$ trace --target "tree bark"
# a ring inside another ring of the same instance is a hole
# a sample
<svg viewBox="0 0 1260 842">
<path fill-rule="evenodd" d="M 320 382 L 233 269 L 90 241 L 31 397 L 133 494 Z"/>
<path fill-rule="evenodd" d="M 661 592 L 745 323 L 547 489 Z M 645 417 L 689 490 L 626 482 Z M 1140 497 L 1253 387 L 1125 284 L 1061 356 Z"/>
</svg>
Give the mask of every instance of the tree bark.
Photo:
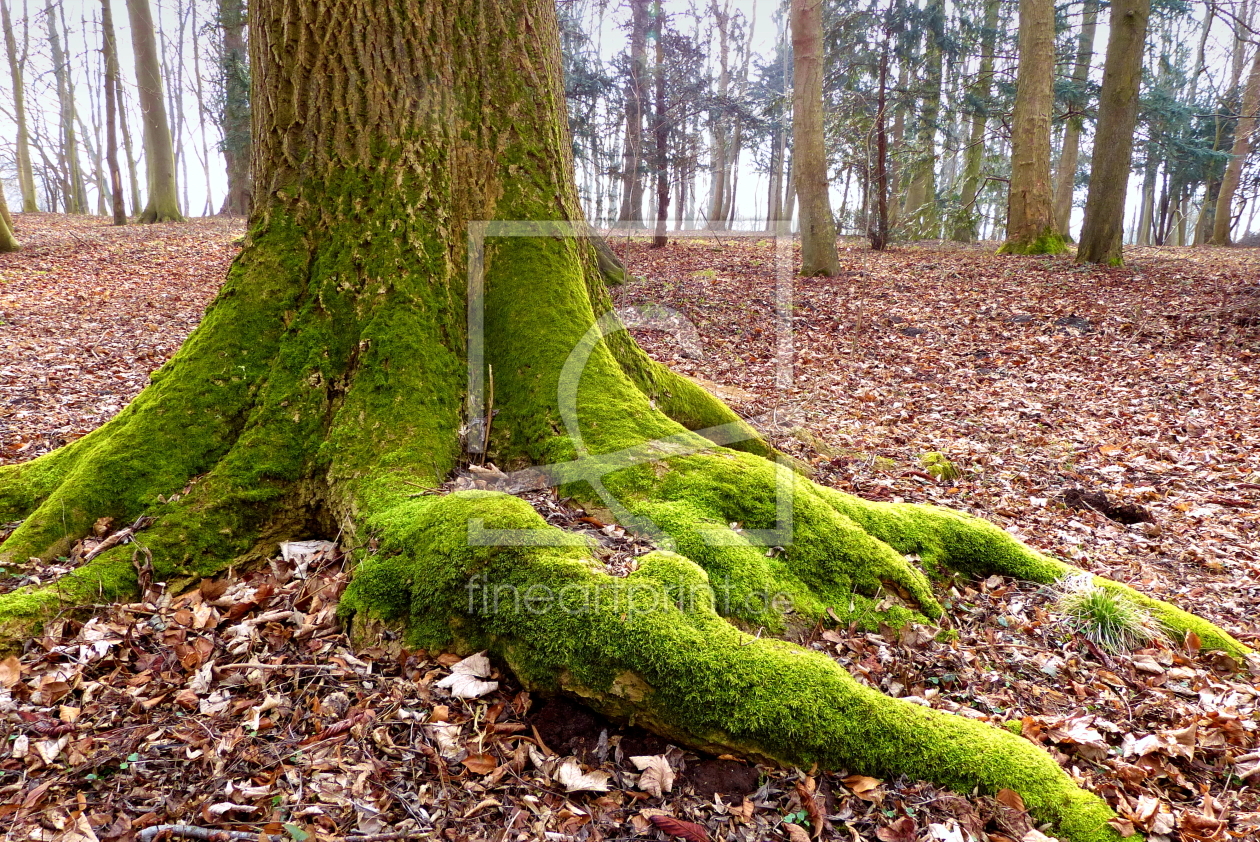
<svg viewBox="0 0 1260 842">
<path fill-rule="evenodd" d="M 6 0 L 0 0 L 0 19 L 3 25 L 6 51 L 9 62 L 14 101 L 14 115 L 16 122 L 16 158 L 19 186 L 22 197 L 22 212 L 38 212 L 38 207 L 33 170 L 30 154 L 25 104 L 25 90 L 23 69 L 25 54 L 19 56 L 14 28 Z"/>
<path fill-rule="evenodd" d="M 61 155 L 64 164 L 63 177 L 64 206 L 67 213 L 75 214 L 86 213 L 86 194 L 79 160 L 77 136 L 75 131 L 76 113 L 73 88 L 68 59 L 63 48 L 57 22 L 57 9 L 51 0 L 45 0 L 45 14 L 59 106 L 58 114 L 60 131 Z"/>
<path fill-rule="evenodd" d="M 791 22 L 794 60 L 793 71 L 793 171 L 796 192 L 800 202 L 801 258 L 801 274 L 808 276 L 835 276 L 839 271 L 835 224 L 830 205 L 822 105 L 822 31 L 821 0 L 791 0 Z"/>
<path fill-rule="evenodd" d="M 1006 240 L 1000 248 L 1001 253 L 1026 254 L 1054 254 L 1066 251 L 1066 246 L 1055 222 L 1050 180 L 1050 120 L 1053 103 L 1054 53 L 1054 8 L 1052 0 L 1019 0 L 1019 61 L 1016 98 L 1012 124 L 1011 178 L 1009 191 Z"/>
<path fill-rule="evenodd" d="M 981 57 L 979 70 L 968 94 L 972 104 L 971 124 L 967 147 L 965 151 L 959 214 L 953 227 L 952 239 L 961 242 L 973 242 L 978 234 L 979 215 L 977 201 L 982 182 L 983 157 L 986 149 L 985 136 L 994 67 L 1000 0 L 986 0 L 984 21 L 981 39 Z"/>
<path fill-rule="evenodd" d="M 14 235 L 12 217 L 2 190 L 0 190 L 0 253 L 13 252 L 19 250 L 20 246 Z"/>
<path fill-rule="evenodd" d="M 888 194 L 887 82 L 891 34 L 885 29 L 880 61 L 876 116 L 875 121 L 876 141 L 875 170 L 872 188 L 875 193 L 874 214 L 869 226 L 869 234 L 872 250 L 881 251 L 886 249 L 889 237 Z M 990 4 L 996 6 L 996 0 L 990 0 Z"/>
<path fill-rule="evenodd" d="M 907 187 L 901 223 L 908 239 L 934 239 L 940 236 L 940 223 L 936 194 L 936 172 L 937 156 L 936 145 L 942 89 L 942 77 L 945 6 L 943 0 L 930 0 L 926 9 L 929 17 L 925 35 L 926 40 L 923 96 L 917 116 L 916 137 L 912 158 L 906 168 Z"/>
<path fill-rule="evenodd" d="M 1071 111 L 1066 122 L 1055 182 L 1054 209 L 1057 228 L 1067 242 L 1071 242 L 1070 226 L 1079 156 L 1079 141 L 1084 122 L 1084 112 L 1087 104 L 1082 94 L 1070 99 L 1068 104 Z M 1093 56 L 1093 46 L 1097 29 L 1098 0 L 1084 0 L 1082 26 L 1078 37 L 1076 57 L 1072 76 L 1074 83 L 1082 90 L 1087 83 Z"/>
<path fill-rule="evenodd" d="M 1143 55 L 1151 0 L 1113 0 L 1109 25 L 1109 35 L 1099 107 L 1099 118 L 1094 140 L 1093 163 L 1077 260 L 1085 262 L 1104 263 L 1115 266 L 1122 265 L 1123 226 L 1126 189 L 1131 167 L 1134 128 L 1136 124 Z"/>
<path fill-rule="evenodd" d="M 140 105 L 143 118 L 143 137 L 146 162 L 148 195 L 145 207 L 139 216 L 139 222 L 146 223 L 183 221 L 178 198 L 175 160 L 172 137 L 162 90 L 162 82 L 156 37 L 148 0 L 126 0 L 134 50 Z"/>
<path fill-rule="evenodd" d="M 112 216 L 114 225 L 125 225 L 127 221 L 120 168 L 117 159 L 118 148 L 117 137 L 117 90 L 119 82 L 119 70 L 116 41 L 112 18 L 111 0 L 101 0 L 102 6 L 103 49 L 105 57 L 106 150 L 106 157 L 112 189 Z"/>
<path fill-rule="evenodd" d="M 652 27 L 651 32 L 654 42 L 654 79 L 655 93 L 654 112 L 655 166 L 657 202 L 653 247 L 662 248 L 668 244 L 667 234 L 668 212 L 670 200 L 668 146 L 670 126 L 666 104 L 664 46 L 663 42 L 665 21 L 659 0 L 655 0 L 652 15 Z"/>
<path fill-rule="evenodd" d="M 347 546 L 367 545 L 339 611 L 360 643 L 387 622 L 407 645 L 438 651 L 488 650 L 534 692 L 564 692 L 696 748 L 884 777 L 906 774 L 967 792 L 1012 790 L 1064 842 L 1118 841 L 1105 801 L 1083 790 L 1042 748 L 1002 728 L 893 699 L 860 684 L 828 656 L 770 637 L 798 624 L 940 617 L 944 609 L 910 554 L 935 571 L 1014 575 L 1048 584 L 1081 571 L 1024 546 L 993 524 L 940 508 L 867 502 L 794 476 L 733 411 L 645 355 L 616 321 L 588 242 L 575 187 L 553 0 L 415 0 L 402 4 L 372 0 L 254 0 L 256 205 L 245 246 L 196 332 L 129 407 L 104 427 L 30 463 L 0 467 L 0 522 L 22 521 L 0 545 L 0 563 L 57 556 L 102 518 L 154 517 L 143 538 L 156 580 L 187 586 L 232 564 L 271 558 L 279 541 L 298 534 L 342 533 Z M 506 479 L 513 488 L 556 486 L 583 501 L 605 500 L 619 523 L 658 544 L 628 577 L 611 576 L 579 537 L 549 526 L 526 500 L 498 490 L 424 494 L 472 455 L 523 468 Z M 0 626 L 9 641 L 66 608 L 132 595 L 138 586 L 131 547 L 117 547 L 45 586 L 0 594 Z M 1241 658 L 1250 651 L 1215 626 L 1098 577 L 1093 581 L 1146 607 L 1168 626 Z M 783 533 L 779 493 L 790 494 L 792 541 Z M 886 608 L 889 593 L 904 594 L 907 607 Z"/>
<path fill-rule="evenodd" d="M 1251 148 L 1251 141 L 1257 122 L 1257 111 L 1260 107 L 1260 47 L 1257 47 L 1243 93 L 1240 115 L 1235 128 L 1233 145 L 1217 197 L 1211 244 L 1229 245 L 1231 241 L 1231 229 L 1233 222 L 1233 198 L 1241 179 L 1242 169 Z"/>
<path fill-rule="evenodd" d="M 220 211 L 223 215 L 246 216 L 250 212 L 252 197 L 252 172 L 250 132 L 251 120 L 249 88 L 250 84 L 249 65 L 246 37 L 246 14 L 244 0 L 219 0 L 218 22 L 221 34 L 220 65 L 223 104 L 221 109 L 220 126 L 223 136 L 223 151 L 227 167 L 228 190 Z"/>
<path fill-rule="evenodd" d="M 648 0 L 629 0 L 632 18 L 629 54 L 629 75 L 625 89 L 625 136 L 622 175 L 622 197 L 618 220 L 620 224 L 632 227 L 642 226 L 644 219 L 643 197 L 644 193 L 644 173 L 643 126 L 648 96 L 646 85 L 647 66 L 646 51 L 646 34 L 648 23 Z"/>
</svg>

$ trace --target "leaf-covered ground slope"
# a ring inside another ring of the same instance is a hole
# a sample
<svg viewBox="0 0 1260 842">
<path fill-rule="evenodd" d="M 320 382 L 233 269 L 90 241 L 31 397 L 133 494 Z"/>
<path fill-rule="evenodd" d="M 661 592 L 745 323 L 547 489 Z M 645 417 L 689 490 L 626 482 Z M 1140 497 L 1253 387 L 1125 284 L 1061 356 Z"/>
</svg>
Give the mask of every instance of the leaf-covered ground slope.
<svg viewBox="0 0 1260 842">
<path fill-rule="evenodd" d="M 802 839 L 821 824 L 824 838 L 894 841 L 1037 838 L 1016 796 L 962 797 L 914 782 L 776 770 L 694 755 L 561 702 L 531 698 L 496 673 L 445 681 L 458 659 L 438 653 L 352 652 L 332 614 L 346 576 L 334 547 L 293 548 L 289 560 L 173 598 L 155 585 L 134 605 L 109 607 L 87 625 L 65 619 L 0 669 L 0 820 L 10 839 L 131 842 L 163 822 L 268 833 L 270 838 L 567 839 Z M 652 252 L 639 243 L 615 244 L 642 280 L 618 292 L 619 303 L 670 306 L 697 324 L 701 350 L 652 329 L 635 332 L 655 356 L 711 384 L 747 416 L 775 413 L 774 442 L 812 464 L 823 482 L 873 498 L 936 502 L 987 516 L 1039 547 L 1202 613 L 1255 646 L 1260 599 L 1260 428 L 1256 416 L 1260 255 L 1247 251 L 1140 250 L 1125 270 L 1079 269 L 1066 259 L 998 258 L 983 250 L 845 251 L 840 279 L 796 281 L 794 384 L 776 387 L 775 252 L 771 243 L 707 238 Z M 1181 644 L 1110 655 L 1070 633 L 1046 590 L 999 579 L 955 583 L 948 629 L 879 634 L 818 628 L 804 640 L 884 691 L 1017 730 L 1044 747 L 1152 839 L 1251 839 L 1260 835 L 1258 685 L 1251 671 L 1231 675 Z M 26 215 L 17 220 L 25 251 L 0 260 L 0 462 L 29 458 L 93 428 L 129 399 L 192 326 L 220 283 L 241 227 L 218 221 L 116 230 L 93 221 Z M 644 550 L 617 529 L 538 493 L 530 499 L 549 520 L 605 534 L 615 559 Z M 13 569 L 7 585 L 48 577 L 50 570 Z"/>
</svg>

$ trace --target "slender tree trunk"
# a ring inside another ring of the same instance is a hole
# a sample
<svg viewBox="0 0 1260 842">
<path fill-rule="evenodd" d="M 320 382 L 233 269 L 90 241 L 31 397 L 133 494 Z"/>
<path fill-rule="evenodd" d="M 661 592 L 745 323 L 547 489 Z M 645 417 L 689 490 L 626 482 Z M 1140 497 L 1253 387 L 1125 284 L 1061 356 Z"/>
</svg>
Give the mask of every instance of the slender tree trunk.
<svg viewBox="0 0 1260 842">
<path fill-rule="evenodd" d="M 877 111 L 875 122 L 876 138 L 875 173 L 873 188 L 875 192 L 875 211 L 870 226 L 871 249 L 882 252 L 887 247 L 889 234 L 888 201 L 888 145 L 887 120 L 887 81 L 890 45 L 890 33 L 886 30 L 884 34 L 883 47 L 881 51 Z M 991 4 L 996 5 L 996 0 L 990 0 Z"/>
<path fill-rule="evenodd" d="M 1140 198 L 1139 217 L 1134 238 L 1135 244 L 1141 246 L 1149 246 L 1151 242 L 1151 236 L 1155 203 L 1154 197 L 1159 168 L 1159 163 L 1153 139 L 1147 143 L 1146 156 L 1142 190 Z"/>
<path fill-rule="evenodd" d="M 977 200 L 982 182 L 988 102 L 991 93 L 1000 5 L 1000 0 L 986 0 L 984 21 L 981 39 L 981 57 L 979 70 L 969 92 L 973 105 L 968 143 L 965 151 L 959 212 L 953 228 L 952 239 L 961 242 L 972 242 L 977 238 L 979 217 Z M 1094 3 L 1098 0 L 1087 0 Z"/>
<path fill-rule="evenodd" d="M 1019 62 L 1016 98 L 1012 124 L 1011 178 L 1009 192 L 1006 240 L 999 251 L 1003 253 L 1026 254 L 1053 254 L 1065 251 L 1066 247 L 1055 222 L 1050 180 L 1050 120 L 1053 103 L 1054 51 L 1054 0 L 1019 0 Z"/>
<path fill-rule="evenodd" d="M 793 109 L 793 157 L 794 181 L 801 206 L 801 274 L 808 276 L 835 276 L 839 271 L 835 226 L 830 204 L 822 104 L 822 31 L 821 0 L 791 0 L 791 20 L 794 60 Z"/>
<path fill-rule="evenodd" d="M 112 17 L 111 0 L 102 0 L 102 21 L 105 63 L 106 147 L 106 157 L 112 190 L 112 216 L 114 225 L 125 225 L 127 221 L 120 170 L 117 158 L 118 147 L 117 140 L 117 89 L 119 81 L 119 70 L 116 40 Z"/>
<path fill-rule="evenodd" d="M 1236 123 L 1233 145 L 1217 197 L 1211 243 L 1218 245 L 1229 245 L 1231 241 L 1231 228 L 1233 223 L 1232 208 L 1233 198 L 1241 179 L 1242 169 L 1251 147 L 1251 138 L 1257 124 L 1257 111 L 1260 107 L 1260 47 L 1257 47 L 1243 93 L 1240 115 Z"/>
<path fill-rule="evenodd" d="M 904 94 L 908 84 L 909 74 L 908 64 L 904 60 L 899 63 L 898 80 L 896 90 L 902 94 L 898 99 L 897 106 L 894 115 L 890 140 L 890 157 L 888 162 L 890 174 L 890 192 L 889 225 L 890 237 L 892 232 L 898 230 L 902 219 L 901 210 L 903 202 L 903 161 L 905 146 L 905 128 L 906 106 Z"/>
<path fill-rule="evenodd" d="M 1084 122 L 1083 113 L 1087 104 L 1082 95 L 1069 100 L 1069 106 L 1072 111 L 1065 126 L 1062 146 L 1055 181 L 1054 210 L 1057 228 L 1067 242 L 1071 242 L 1070 226 L 1079 156 L 1079 144 Z M 1077 43 L 1076 58 L 1073 69 L 1073 83 L 1082 91 L 1088 81 L 1088 76 L 1092 61 L 1099 5 L 1098 0 L 1085 0 L 1083 8 L 1083 20 Z"/>
<path fill-rule="evenodd" d="M 730 0 L 711 0 L 711 12 L 713 16 L 713 24 L 718 36 L 718 74 L 716 88 L 716 105 L 710 109 L 711 155 L 711 188 L 708 215 L 709 227 L 717 229 L 725 228 L 726 193 L 730 168 L 729 153 L 729 138 L 730 124 L 728 115 L 730 86 L 730 27 L 731 21 Z"/>
<path fill-rule="evenodd" d="M 7 57 L 9 62 L 14 102 L 14 115 L 16 122 L 16 159 L 19 187 L 22 194 L 22 212 L 38 212 L 34 175 L 30 154 L 25 104 L 25 91 L 23 67 L 26 54 L 19 56 L 14 27 L 11 19 L 7 0 L 0 0 L 0 16 L 2 20 Z"/>
<path fill-rule="evenodd" d="M 797 188 L 795 166 L 795 155 L 794 150 L 789 150 L 785 180 L 786 180 L 786 193 L 783 206 L 783 213 L 781 229 L 782 233 L 791 233 L 793 220 L 796 216 L 797 194 Z"/>
<path fill-rule="evenodd" d="M 119 127 L 121 131 L 125 161 L 127 165 L 131 204 L 131 212 L 138 215 L 142 208 L 138 172 L 137 160 L 133 147 L 128 117 L 125 94 L 122 84 L 120 72 L 115 89 L 115 95 L 118 108 Z"/>
<path fill-rule="evenodd" d="M 53 6 L 53 0 L 45 0 L 45 15 L 59 107 L 59 116 L 61 155 L 63 161 L 64 197 L 65 209 L 67 213 L 77 214 L 86 212 L 85 195 L 78 153 L 78 144 L 75 130 L 76 112 L 69 63 L 62 45 L 61 34 L 58 29 L 57 7 Z"/>
<path fill-rule="evenodd" d="M 668 244 L 667 233 L 668 211 L 670 198 L 668 149 L 669 131 L 669 119 L 666 107 L 664 46 L 663 42 L 665 21 L 661 8 L 661 0 L 655 0 L 653 9 L 652 32 L 655 49 L 654 79 L 655 85 L 655 98 L 654 119 L 656 190 L 656 218 L 653 248 L 662 248 Z"/>
<path fill-rule="evenodd" d="M 223 152 L 227 167 L 227 193 L 219 213 L 235 216 L 246 216 L 250 212 L 252 196 L 250 81 L 249 63 L 246 39 L 246 13 L 244 0 L 219 0 L 218 21 L 222 39 L 220 50 L 220 71 L 223 87 L 222 93 L 223 101 L 220 123 L 223 136 Z"/>
<path fill-rule="evenodd" d="M 915 148 L 906 174 L 908 180 L 902 224 L 909 239 L 934 239 L 940 236 L 940 219 L 937 206 L 936 166 L 937 162 L 936 136 L 938 129 L 942 91 L 942 75 L 945 10 L 944 0 L 929 0 L 926 10 L 928 17 L 926 32 L 926 59 L 924 71 L 924 91 L 917 117 Z"/>
<path fill-rule="evenodd" d="M 1099 107 L 1099 118 L 1094 141 L 1093 162 L 1081 239 L 1077 254 L 1079 261 L 1119 265 L 1123 263 L 1123 232 L 1125 197 L 1130 170 L 1150 0 L 1112 0 L 1109 35 Z"/>
<path fill-rule="evenodd" d="M 766 231 L 770 232 L 777 231 L 778 221 L 782 213 L 781 205 L 783 194 L 783 161 L 787 134 L 782 125 L 776 125 L 773 131 L 771 139 L 771 158 L 770 163 Z"/>
<path fill-rule="evenodd" d="M 205 182 L 206 197 L 202 216 L 209 216 L 213 214 L 212 188 L 210 168 L 211 153 L 207 137 L 206 122 L 205 118 L 207 110 L 202 78 L 201 61 L 201 43 L 195 2 L 190 4 L 191 26 L 194 66 L 194 90 L 197 106 L 198 122 L 201 145 L 204 156 L 201 160 Z"/>
<path fill-rule="evenodd" d="M 142 116 L 148 192 L 147 203 L 139 218 L 142 223 L 184 221 L 179 209 L 174 149 L 163 96 L 157 41 L 148 0 L 126 0 L 131 30 Z"/>
<path fill-rule="evenodd" d="M 643 127 L 648 99 L 646 84 L 647 67 L 646 50 L 646 33 L 648 25 L 648 0 L 630 0 L 632 19 L 631 31 L 629 76 L 625 90 L 625 137 L 622 178 L 623 189 L 621 206 L 618 220 L 620 224 L 635 227 L 643 226 L 644 164 Z"/>
</svg>

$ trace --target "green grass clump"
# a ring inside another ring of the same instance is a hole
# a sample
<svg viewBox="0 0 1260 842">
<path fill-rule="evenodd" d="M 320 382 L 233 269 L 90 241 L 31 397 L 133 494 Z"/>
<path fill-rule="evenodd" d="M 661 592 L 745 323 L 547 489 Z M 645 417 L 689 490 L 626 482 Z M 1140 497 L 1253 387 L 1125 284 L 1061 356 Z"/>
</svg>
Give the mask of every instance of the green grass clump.
<svg viewBox="0 0 1260 842">
<path fill-rule="evenodd" d="M 1058 612 L 1064 615 L 1072 629 L 1108 652 L 1126 652 L 1166 637 L 1161 625 L 1147 610 L 1123 595 L 1096 585 L 1089 575 L 1074 575 L 1063 581 L 1056 605 Z"/>
</svg>

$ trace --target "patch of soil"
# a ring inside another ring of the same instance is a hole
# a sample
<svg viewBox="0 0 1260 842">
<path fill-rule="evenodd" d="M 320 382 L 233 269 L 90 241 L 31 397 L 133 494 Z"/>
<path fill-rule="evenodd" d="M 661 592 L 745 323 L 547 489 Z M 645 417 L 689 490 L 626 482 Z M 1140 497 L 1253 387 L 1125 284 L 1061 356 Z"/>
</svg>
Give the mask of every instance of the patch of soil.
<svg viewBox="0 0 1260 842">
<path fill-rule="evenodd" d="M 1070 488 L 1064 492 L 1061 499 L 1070 508 L 1076 510 L 1093 510 L 1114 521 L 1128 525 L 1140 523 L 1154 523 L 1155 519 L 1148 509 L 1136 504 L 1112 502 L 1103 491 L 1088 491 L 1078 488 Z"/>
<path fill-rule="evenodd" d="M 760 773 L 756 767 L 738 761 L 726 759 L 708 759 L 689 765 L 682 776 L 684 783 L 692 788 L 697 796 L 711 802 L 716 795 L 721 795 L 728 804 L 740 804 L 743 798 L 756 792 L 760 782 Z"/>
</svg>

